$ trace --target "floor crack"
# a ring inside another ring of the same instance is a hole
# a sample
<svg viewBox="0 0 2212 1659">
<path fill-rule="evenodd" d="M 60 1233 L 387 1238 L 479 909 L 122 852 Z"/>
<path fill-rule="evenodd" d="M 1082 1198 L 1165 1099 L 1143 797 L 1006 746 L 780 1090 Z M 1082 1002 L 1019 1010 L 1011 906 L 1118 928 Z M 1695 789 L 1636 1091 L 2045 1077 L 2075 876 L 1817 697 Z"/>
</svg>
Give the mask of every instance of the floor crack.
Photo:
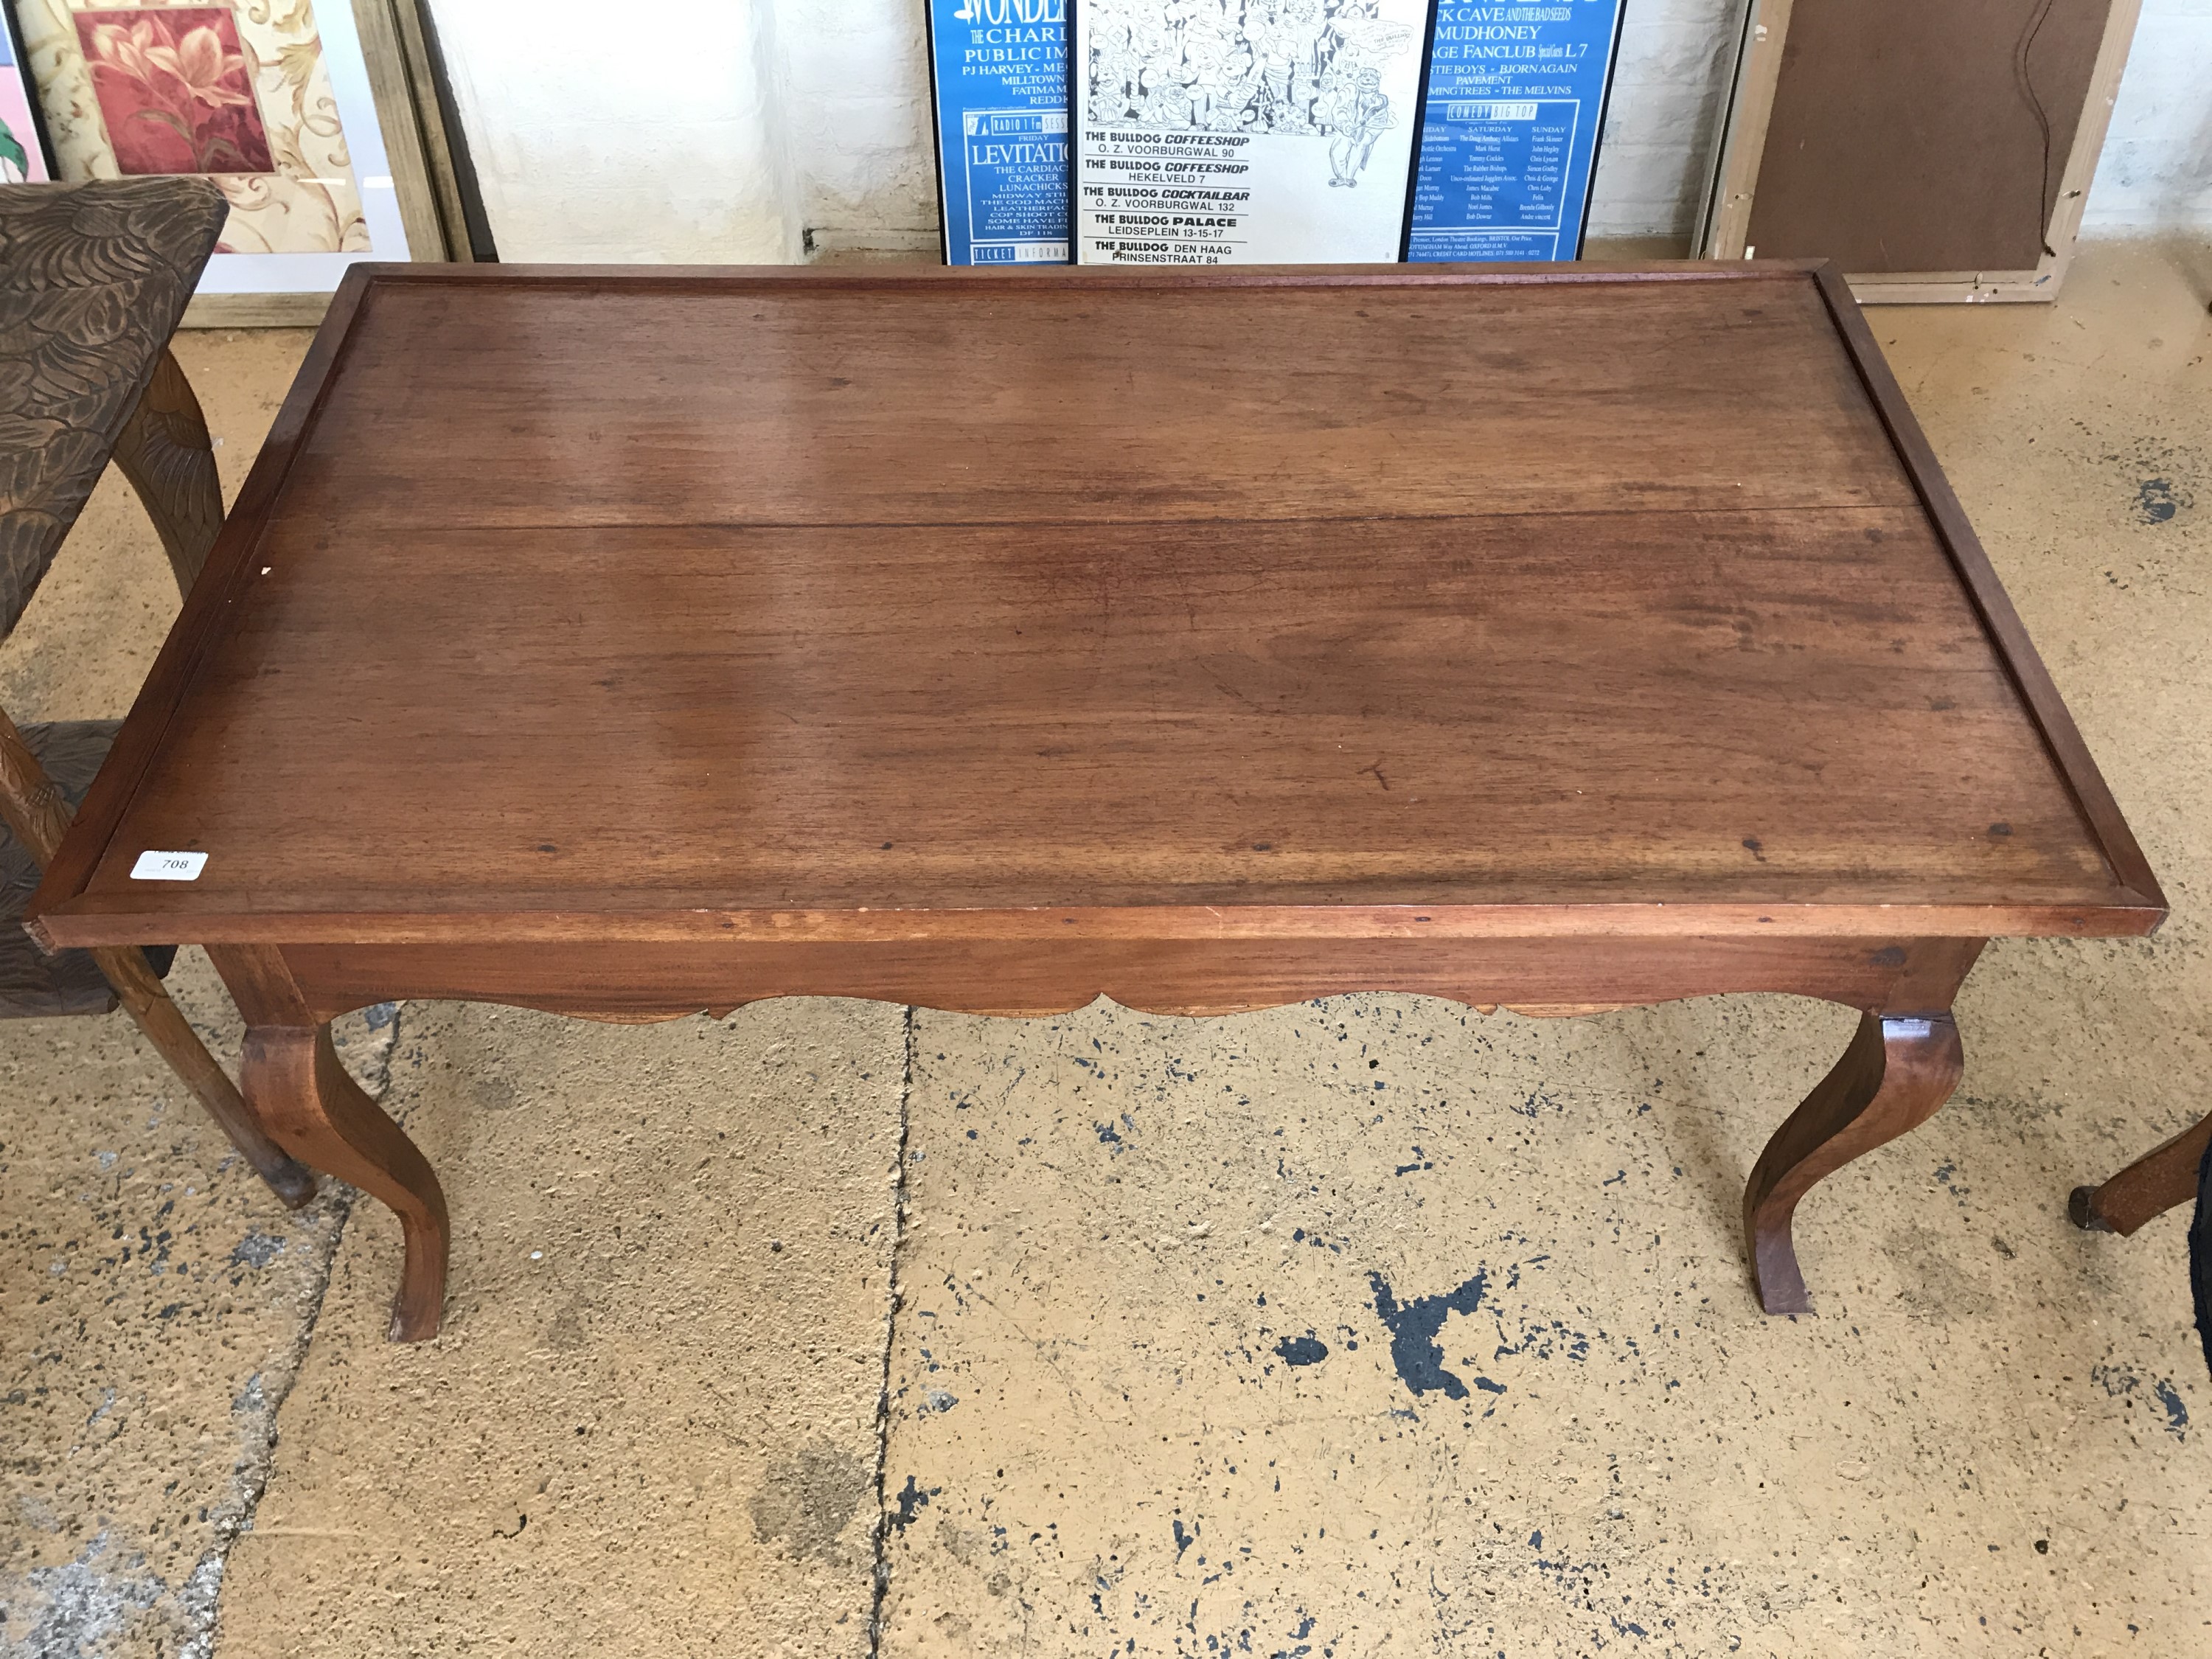
<svg viewBox="0 0 2212 1659">
<path fill-rule="evenodd" d="M 897 1317 L 902 1301 L 900 1272 L 907 1212 L 911 1091 L 914 1079 L 915 1046 L 915 1008 L 910 1005 L 903 1010 L 903 1066 L 899 1095 L 896 1171 L 891 1206 L 892 1232 L 889 1254 L 888 1305 L 884 1328 L 883 1355 L 876 1422 L 875 1494 L 878 1511 L 872 1540 L 873 1564 L 867 1652 L 870 1659 L 879 1659 L 890 1574 L 889 1545 L 893 1524 L 888 1488 L 892 1370 Z"/>
<path fill-rule="evenodd" d="M 254 1530 L 258 1507 L 273 1477 L 279 1415 L 306 1369 L 309 1350 L 329 1293 L 335 1262 L 360 1195 L 354 1188 L 331 1177 L 318 1175 L 318 1193 L 310 1211 L 320 1211 L 323 1238 L 311 1297 L 307 1299 L 301 1323 L 286 1346 L 280 1364 L 255 1374 L 251 1387 L 271 1368 L 279 1370 L 278 1387 L 258 1401 L 258 1443 L 240 1462 L 234 1512 L 217 1521 L 214 1542 L 202 1555 L 183 1586 L 181 1597 L 191 1632 L 179 1650 L 179 1659 L 211 1659 L 220 1641 L 222 1588 L 230 1556 L 241 1537 Z M 381 1104 L 390 1088 L 389 1061 L 398 1045 L 401 1004 L 379 1005 L 391 1035 L 378 1039 L 383 1048 L 367 1081 L 377 1085 L 374 1096 Z"/>
</svg>

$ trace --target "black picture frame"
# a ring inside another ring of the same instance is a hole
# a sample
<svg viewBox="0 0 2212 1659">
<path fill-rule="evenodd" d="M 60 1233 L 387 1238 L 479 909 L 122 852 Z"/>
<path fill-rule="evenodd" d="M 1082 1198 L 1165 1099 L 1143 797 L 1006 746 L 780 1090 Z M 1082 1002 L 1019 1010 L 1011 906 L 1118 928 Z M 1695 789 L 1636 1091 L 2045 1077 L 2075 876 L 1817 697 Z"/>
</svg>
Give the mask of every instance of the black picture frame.
<svg viewBox="0 0 2212 1659">
<path fill-rule="evenodd" d="M 1578 262 L 1586 257 L 1588 228 L 1595 198 L 1595 186 L 1605 146 L 1606 128 L 1631 0 L 1620 0 L 1615 9 L 1611 40 L 1606 60 L 1588 173 L 1571 253 L 1563 254 L 1558 263 Z M 1428 40 L 1424 47 L 1422 74 L 1418 101 L 1400 254 L 1401 263 L 1409 263 L 1423 143 L 1430 100 L 1435 38 L 1443 0 L 1431 0 Z"/>
<path fill-rule="evenodd" d="M 32 125 L 31 136 L 48 179 L 59 179 L 60 174 L 56 155 L 46 125 L 42 93 L 27 60 L 26 45 L 15 13 L 14 0 L 0 0 L 0 26 L 4 27 L 14 70 L 22 85 Z"/>
<path fill-rule="evenodd" d="M 953 157 L 946 147 L 946 114 L 939 27 L 939 0 L 919 0 L 923 18 L 926 64 L 929 88 L 931 150 L 939 216 L 939 260 L 949 268 L 956 267 Z M 1056 18 L 1048 15 L 1018 20 L 1025 26 L 1058 24 L 1070 46 L 1069 75 L 1073 73 L 1072 46 L 1074 27 L 1075 0 L 1060 0 L 1060 15 Z M 1031 269 L 1074 262 L 1071 223 L 1067 255 L 1064 260 L 1027 258 L 1002 261 L 959 261 L 957 269 L 991 268 L 1000 264 Z M 1063 182 L 1067 198 L 1067 210 L 1072 222 L 1074 176 L 1073 132 L 1068 131 Z M 1071 79 L 1069 94 L 1062 105 L 1072 129 L 1073 106 Z M 972 255 L 975 239 L 969 225 L 967 249 Z M 1052 238 L 1037 236 L 1023 240 L 1048 244 Z"/>
</svg>

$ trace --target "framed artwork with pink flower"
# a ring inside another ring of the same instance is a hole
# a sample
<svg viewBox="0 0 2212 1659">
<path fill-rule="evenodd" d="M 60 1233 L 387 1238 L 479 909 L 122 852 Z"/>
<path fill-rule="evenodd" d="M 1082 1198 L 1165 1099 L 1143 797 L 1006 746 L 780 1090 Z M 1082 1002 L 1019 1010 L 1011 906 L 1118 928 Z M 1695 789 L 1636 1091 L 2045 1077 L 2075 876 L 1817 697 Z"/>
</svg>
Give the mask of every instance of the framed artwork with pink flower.
<svg viewBox="0 0 2212 1659">
<path fill-rule="evenodd" d="M 60 176 L 66 179 L 186 173 L 210 177 L 229 199 L 230 215 L 194 302 L 203 321 L 248 320 L 242 311 L 204 304 L 217 295 L 304 296 L 303 320 L 355 261 L 446 258 L 436 211 L 403 211 L 403 196 L 432 204 L 405 70 L 372 76 L 363 40 L 395 52 L 387 0 L 0 0 L 13 7 Z M 254 312 L 251 320 L 283 320 L 281 307 Z"/>
<path fill-rule="evenodd" d="M 118 167 L 123 174 L 275 174 L 276 171 L 234 16 L 228 7 L 194 7 L 76 11 L 72 18 L 92 78 L 100 115 Z"/>
<path fill-rule="evenodd" d="M 23 52 L 12 17 L 0 6 L 0 183 L 48 180 L 53 176 L 34 92 L 23 64 Z"/>
</svg>

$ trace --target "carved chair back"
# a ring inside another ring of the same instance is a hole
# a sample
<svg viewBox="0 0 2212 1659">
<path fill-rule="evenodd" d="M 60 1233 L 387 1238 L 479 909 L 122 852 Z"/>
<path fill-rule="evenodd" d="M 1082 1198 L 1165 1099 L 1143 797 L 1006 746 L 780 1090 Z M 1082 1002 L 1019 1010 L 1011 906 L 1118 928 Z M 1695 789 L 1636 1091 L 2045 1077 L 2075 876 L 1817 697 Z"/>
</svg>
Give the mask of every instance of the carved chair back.
<svg viewBox="0 0 2212 1659">
<path fill-rule="evenodd" d="M 161 176 L 83 183 L 0 185 L 0 639 L 13 632 L 110 459 L 134 485 L 160 534 L 181 592 L 189 592 L 220 530 L 224 510 L 210 443 L 196 398 L 167 346 L 228 217 L 228 200 L 210 179 Z M 80 721 L 18 726 L 0 715 L 0 1018 L 108 1012 L 120 1001 L 260 1174 L 289 1205 L 307 1202 L 313 1179 L 270 1143 L 160 981 L 174 951 L 119 948 L 43 955 L 15 923 L 112 741 L 118 721 Z"/>
</svg>

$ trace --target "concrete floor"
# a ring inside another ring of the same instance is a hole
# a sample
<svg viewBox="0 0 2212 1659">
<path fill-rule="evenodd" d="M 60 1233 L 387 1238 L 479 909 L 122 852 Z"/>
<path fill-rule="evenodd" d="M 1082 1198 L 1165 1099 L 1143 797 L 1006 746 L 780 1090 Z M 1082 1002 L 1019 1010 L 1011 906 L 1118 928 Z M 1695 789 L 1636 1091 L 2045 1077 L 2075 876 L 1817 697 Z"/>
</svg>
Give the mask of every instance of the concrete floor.
<svg viewBox="0 0 2212 1659">
<path fill-rule="evenodd" d="M 2179 1216 L 2124 1241 L 2072 1231 L 2064 1197 L 2203 1111 L 2212 1000 L 2201 899 L 2211 874 L 2212 255 L 2199 246 L 2090 246 L 2056 307 L 1879 311 L 1875 326 L 2176 908 L 2154 941 L 1993 945 L 1961 998 L 1966 1080 L 1934 1122 L 1822 1186 L 1799 1221 L 1817 1318 L 1768 1322 L 1749 1297 L 1735 1230 L 1740 1182 L 1767 1133 L 1843 1048 L 1852 1016 L 1790 999 L 1728 999 L 1553 1023 L 1388 996 L 1188 1022 L 1099 1006 L 1060 1019 L 1006 1023 L 849 1002 L 783 1002 L 652 1028 L 608 1028 L 495 1008 L 418 1004 L 347 1028 L 348 1058 L 441 1169 L 459 1229 L 446 1334 L 416 1350 L 380 1340 L 398 1241 L 388 1215 L 334 1194 L 294 1218 L 258 1189 L 122 1018 L 0 1025 L 0 1382 L 7 1451 L 0 1655 L 72 1656 L 1261 1654 L 2201 1655 L 2212 1650 L 2212 1393 L 2189 1325 Z M 157 546 L 111 479 L 0 664 L 0 698 L 20 718 L 121 713 L 174 610 Z M 305 337 L 191 336 L 181 348 L 238 483 Z M 185 953 L 178 994 L 223 1052 L 236 1021 L 201 957 Z"/>
</svg>

